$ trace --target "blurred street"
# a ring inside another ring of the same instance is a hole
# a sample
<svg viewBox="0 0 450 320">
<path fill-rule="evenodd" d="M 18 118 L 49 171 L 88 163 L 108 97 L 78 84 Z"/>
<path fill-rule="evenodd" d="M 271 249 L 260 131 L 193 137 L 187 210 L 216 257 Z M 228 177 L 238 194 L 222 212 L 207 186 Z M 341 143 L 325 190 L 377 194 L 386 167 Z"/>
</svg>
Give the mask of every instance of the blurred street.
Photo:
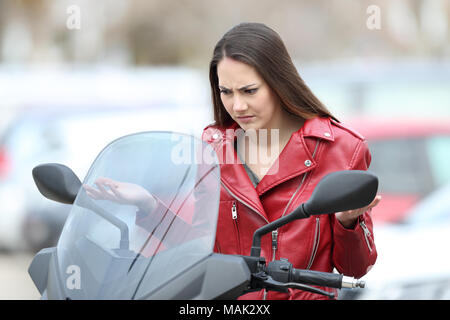
<svg viewBox="0 0 450 320">
<path fill-rule="evenodd" d="M 0 300 L 33 300 L 41 298 L 37 290 L 28 274 L 28 268 L 34 256 L 30 254 L 20 253 L 9 254 L 5 253 L 0 253 Z"/>
<path fill-rule="evenodd" d="M 411 299 L 450 299 L 450 256 L 447 246 L 450 229 L 450 45 L 450 0 L 365 0 L 359 1 L 255 0 L 218 2 L 173 0 L 94 1 L 80 0 L 0 0 L 0 299 L 39 299 L 40 295 L 27 271 L 35 253 L 57 244 L 64 226 L 67 245 L 81 239 L 101 238 L 105 229 L 97 229 L 86 219 L 78 224 L 65 224 L 73 205 L 48 200 L 39 192 L 31 172 L 36 166 L 46 163 L 65 164 L 82 182 L 102 149 L 120 137 L 136 133 L 168 131 L 200 137 L 204 128 L 214 120 L 209 69 L 214 46 L 225 32 L 241 22 L 261 22 L 274 29 L 283 40 L 301 77 L 314 94 L 344 126 L 357 132 L 366 139 L 371 154 L 370 171 L 378 176 L 381 202 L 372 212 L 373 234 L 378 254 L 377 262 L 363 279 L 368 284 L 364 290 L 355 290 L 340 299 L 406 300 Z M 144 163 L 138 178 L 144 177 L 148 170 L 154 181 L 166 182 L 175 177 Z M 119 169 L 110 171 L 116 174 L 140 169 L 136 161 L 122 161 Z M 160 149 L 137 148 L 153 160 Z M 87 270 L 99 278 L 102 273 L 98 264 L 94 263 Z"/>
</svg>

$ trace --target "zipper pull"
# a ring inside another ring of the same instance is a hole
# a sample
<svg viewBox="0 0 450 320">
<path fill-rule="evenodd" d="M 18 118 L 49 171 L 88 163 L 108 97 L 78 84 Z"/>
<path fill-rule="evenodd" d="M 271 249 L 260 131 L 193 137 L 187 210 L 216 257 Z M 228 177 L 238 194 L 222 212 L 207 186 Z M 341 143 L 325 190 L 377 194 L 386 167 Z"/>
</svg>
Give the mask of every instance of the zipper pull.
<svg viewBox="0 0 450 320">
<path fill-rule="evenodd" d="M 237 219 L 237 213 L 236 202 L 234 201 L 233 203 L 231 213 L 232 211 L 232 219 L 235 220 Z"/>
<path fill-rule="evenodd" d="M 277 242 L 278 230 L 274 230 L 273 232 L 272 230 L 272 247 L 275 251 L 277 248 Z"/>
<path fill-rule="evenodd" d="M 364 222 L 365 221 L 361 221 L 360 224 L 360 225 L 362 228 L 365 234 L 365 235 L 370 236 L 371 234 L 370 230 L 367 227 Z"/>
<path fill-rule="evenodd" d="M 370 244 L 369 237 L 371 234 L 370 230 L 367 227 L 364 222 L 365 221 L 361 221 L 360 224 L 360 225 L 363 230 L 366 243 L 368 248 L 371 253 L 373 249 Z"/>
</svg>

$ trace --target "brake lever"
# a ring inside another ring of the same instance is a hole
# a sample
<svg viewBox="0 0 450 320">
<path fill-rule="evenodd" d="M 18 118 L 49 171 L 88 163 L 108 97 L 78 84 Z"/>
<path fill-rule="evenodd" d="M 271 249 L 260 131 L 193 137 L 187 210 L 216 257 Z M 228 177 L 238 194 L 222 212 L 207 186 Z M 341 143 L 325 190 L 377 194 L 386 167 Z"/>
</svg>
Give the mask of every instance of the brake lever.
<svg viewBox="0 0 450 320">
<path fill-rule="evenodd" d="M 282 283 L 280 284 L 288 288 L 301 289 L 299 290 L 308 291 L 313 293 L 320 294 L 326 296 L 330 299 L 334 299 L 335 297 L 335 293 L 331 292 L 329 292 L 310 286 L 307 285 L 290 282 L 291 283 Z"/>
<path fill-rule="evenodd" d="M 246 291 L 248 292 L 257 291 L 263 289 L 274 291 L 282 292 L 284 293 L 288 293 L 288 292 L 287 288 L 286 288 L 279 286 L 280 282 L 276 281 L 265 272 L 264 271 L 260 271 L 260 272 L 252 274 L 252 278 L 250 288 L 252 288 Z"/>
<path fill-rule="evenodd" d="M 283 283 L 275 280 L 265 272 L 260 272 L 253 275 L 254 284 L 258 283 L 256 287 L 263 288 L 267 289 L 267 290 L 283 292 L 287 293 L 289 288 L 299 289 L 305 291 L 323 295 L 328 297 L 330 299 L 335 299 L 335 293 L 326 291 L 310 286 L 302 284 L 291 282 Z"/>
</svg>

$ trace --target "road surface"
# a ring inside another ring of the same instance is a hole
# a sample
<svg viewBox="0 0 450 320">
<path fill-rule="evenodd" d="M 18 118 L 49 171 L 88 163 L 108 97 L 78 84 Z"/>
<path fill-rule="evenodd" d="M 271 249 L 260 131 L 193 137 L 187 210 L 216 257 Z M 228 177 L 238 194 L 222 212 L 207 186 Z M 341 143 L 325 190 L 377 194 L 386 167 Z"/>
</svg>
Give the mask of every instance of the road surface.
<svg viewBox="0 0 450 320">
<path fill-rule="evenodd" d="M 35 287 L 27 271 L 30 264 L 33 258 L 33 254 L 21 253 L 13 253 L 9 254 L 5 253 L 0 253 L 0 300 L 35 300 L 40 298 L 39 292 Z"/>
</svg>

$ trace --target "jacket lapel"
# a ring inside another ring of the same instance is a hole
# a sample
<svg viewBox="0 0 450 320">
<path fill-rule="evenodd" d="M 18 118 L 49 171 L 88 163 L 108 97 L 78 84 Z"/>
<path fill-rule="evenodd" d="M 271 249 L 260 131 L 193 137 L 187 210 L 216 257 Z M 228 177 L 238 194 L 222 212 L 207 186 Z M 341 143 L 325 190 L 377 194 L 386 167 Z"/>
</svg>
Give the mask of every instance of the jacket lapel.
<svg viewBox="0 0 450 320">
<path fill-rule="evenodd" d="M 280 154 L 278 158 L 257 186 L 256 190 L 259 196 L 281 183 L 310 171 L 317 167 L 317 158 L 313 157 L 314 150 L 310 150 L 305 142 L 305 138 L 317 138 L 329 141 L 334 141 L 334 135 L 329 118 L 325 118 L 315 117 L 316 118 L 306 120 L 303 126 L 297 131 L 293 133 L 290 139 Z"/>
<path fill-rule="evenodd" d="M 302 136 L 297 134 L 293 134 L 275 162 L 257 186 L 256 190 L 259 196 L 285 181 L 291 179 L 315 168 L 317 165 L 306 145 Z"/>
<path fill-rule="evenodd" d="M 212 144 L 217 154 L 219 161 L 221 170 L 221 182 L 228 191 L 232 193 L 232 195 L 260 214 L 263 218 L 267 220 L 267 215 L 261 202 L 259 196 L 252 183 L 241 161 L 234 148 L 234 142 L 236 138 L 235 131 L 239 126 L 235 122 L 227 128 L 213 134 L 214 143 Z"/>
</svg>

